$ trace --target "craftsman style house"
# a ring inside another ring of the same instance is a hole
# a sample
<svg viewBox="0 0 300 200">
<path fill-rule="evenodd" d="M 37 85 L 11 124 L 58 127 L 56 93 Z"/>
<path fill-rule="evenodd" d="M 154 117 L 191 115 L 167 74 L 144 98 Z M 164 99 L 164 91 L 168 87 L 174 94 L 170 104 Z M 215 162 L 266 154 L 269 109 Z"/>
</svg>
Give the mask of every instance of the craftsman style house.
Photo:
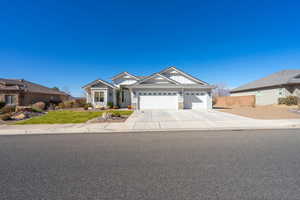
<svg viewBox="0 0 300 200">
<path fill-rule="evenodd" d="M 96 80 L 88 84 L 83 87 L 86 93 L 88 103 L 90 103 L 95 107 L 105 107 L 108 105 L 116 105 L 122 108 L 131 107 L 138 110 L 149 109 L 212 109 L 212 100 L 211 91 L 214 87 L 211 85 L 182 71 L 175 67 L 169 67 L 159 72 L 148 76 L 138 76 L 125 72 L 120 73 L 112 78 L 112 83 L 102 80 Z"/>
</svg>

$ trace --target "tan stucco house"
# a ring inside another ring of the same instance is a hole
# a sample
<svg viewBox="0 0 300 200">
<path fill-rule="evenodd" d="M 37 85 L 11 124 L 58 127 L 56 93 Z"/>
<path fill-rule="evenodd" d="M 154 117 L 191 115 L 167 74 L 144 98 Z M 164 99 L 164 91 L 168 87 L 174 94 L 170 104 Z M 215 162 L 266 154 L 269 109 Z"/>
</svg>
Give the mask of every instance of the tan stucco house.
<svg viewBox="0 0 300 200">
<path fill-rule="evenodd" d="M 53 89 L 34 83 L 27 81 L 23 79 L 0 79 L 0 101 L 10 105 L 26 106 L 37 102 L 42 101 L 46 103 L 49 102 L 59 102 L 70 99 L 70 95 L 67 94 L 63 92 Z"/>
<path fill-rule="evenodd" d="M 256 105 L 269 105 L 278 103 L 278 99 L 290 96 L 296 96 L 300 97 L 300 70 L 284 70 L 260 79 L 246 84 L 232 90 L 231 91 L 231 96 L 241 96 L 256 95 Z"/>
</svg>

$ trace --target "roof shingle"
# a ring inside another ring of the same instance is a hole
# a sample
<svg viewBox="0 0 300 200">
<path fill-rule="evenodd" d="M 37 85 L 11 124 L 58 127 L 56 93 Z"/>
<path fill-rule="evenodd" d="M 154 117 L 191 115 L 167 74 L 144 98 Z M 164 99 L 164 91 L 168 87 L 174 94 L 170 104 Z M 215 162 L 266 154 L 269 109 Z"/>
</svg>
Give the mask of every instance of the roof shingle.
<svg viewBox="0 0 300 200">
<path fill-rule="evenodd" d="M 32 93 L 41 93 L 45 94 L 64 95 L 69 95 L 64 92 L 60 91 L 59 91 L 34 83 L 21 79 L 6 79 L 0 78 L 0 83 L 4 83 L 4 87 L 2 88 L 0 88 L 0 90 L 7 89 L 11 89 L 11 90 L 15 88 L 15 90 L 21 90 Z"/>
<path fill-rule="evenodd" d="M 231 90 L 232 93 L 249 90 L 253 90 L 255 89 L 269 87 L 281 85 L 285 85 L 295 83 L 299 83 L 300 85 L 300 77 L 298 77 L 300 74 L 300 70 L 284 70 L 270 75 L 266 77 L 260 79 L 246 84 Z"/>
</svg>

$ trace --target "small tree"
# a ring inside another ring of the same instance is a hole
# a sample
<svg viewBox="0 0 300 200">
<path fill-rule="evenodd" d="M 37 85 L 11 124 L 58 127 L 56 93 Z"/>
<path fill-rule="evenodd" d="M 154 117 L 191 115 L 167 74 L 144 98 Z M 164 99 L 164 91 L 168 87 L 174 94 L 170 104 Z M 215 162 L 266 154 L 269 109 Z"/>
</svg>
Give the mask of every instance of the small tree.
<svg viewBox="0 0 300 200">
<path fill-rule="evenodd" d="M 59 88 L 55 86 L 56 87 L 51 88 L 54 90 L 59 91 L 61 90 Z"/>
<path fill-rule="evenodd" d="M 219 97 L 226 96 L 230 96 L 230 90 L 225 83 L 219 83 L 215 85 L 217 86 L 215 87 L 217 88 L 213 89 L 212 93 L 213 97 Z"/>
</svg>

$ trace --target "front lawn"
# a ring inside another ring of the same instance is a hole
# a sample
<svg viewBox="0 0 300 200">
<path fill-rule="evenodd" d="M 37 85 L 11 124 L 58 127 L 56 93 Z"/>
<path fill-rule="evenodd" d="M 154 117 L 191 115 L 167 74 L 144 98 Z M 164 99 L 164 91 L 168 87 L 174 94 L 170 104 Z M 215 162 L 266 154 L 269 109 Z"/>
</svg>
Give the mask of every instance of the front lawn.
<svg viewBox="0 0 300 200">
<path fill-rule="evenodd" d="M 35 117 L 27 120 L 16 122 L 15 124 L 21 125 L 30 124 L 58 124 L 77 123 L 83 123 L 93 118 L 101 116 L 103 112 L 87 112 L 69 111 L 51 111 L 44 115 L 39 117 Z"/>
<path fill-rule="evenodd" d="M 27 120 L 16 122 L 15 124 L 19 125 L 34 124 L 58 124 L 79 123 L 84 123 L 94 118 L 101 116 L 103 112 L 111 112 L 116 115 L 124 115 L 128 116 L 132 114 L 134 112 L 130 110 L 119 110 L 99 111 L 92 112 L 86 111 L 75 111 L 65 110 L 63 111 L 51 111 L 44 115 L 39 117 L 35 117 Z"/>
</svg>

